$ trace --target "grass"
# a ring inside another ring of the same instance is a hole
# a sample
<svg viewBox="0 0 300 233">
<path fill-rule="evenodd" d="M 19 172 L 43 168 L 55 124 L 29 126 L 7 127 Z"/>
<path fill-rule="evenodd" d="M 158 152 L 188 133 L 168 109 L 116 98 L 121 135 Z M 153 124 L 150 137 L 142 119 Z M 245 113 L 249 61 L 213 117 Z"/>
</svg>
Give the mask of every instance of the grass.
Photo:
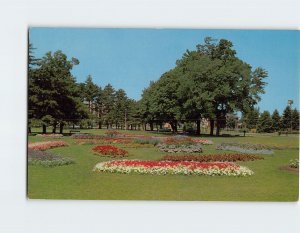
<svg viewBox="0 0 300 233">
<path fill-rule="evenodd" d="M 69 147 L 56 148 L 49 150 L 58 154 L 70 157 L 76 162 L 72 165 L 50 168 L 28 165 L 28 197 L 40 199 L 88 199 L 111 200 L 180 200 L 225 201 L 298 201 L 299 177 L 297 173 L 283 170 L 279 168 L 288 164 L 290 159 L 299 158 L 298 136 L 293 135 L 285 136 L 256 135 L 247 137 L 206 137 L 214 142 L 214 145 L 205 145 L 203 154 L 224 153 L 229 151 L 215 151 L 215 143 L 226 142 L 259 143 L 261 144 L 283 146 L 287 148 L 283 150 L 275 150 L 274 155 L 263 155 L 264 160 L 242 162 L 238 163 L 248 167 L 256 173 L 250 177 L 224 177 L 186 176 L 175 175 L 161 176 L 130 174 L 95 173 L 92 170 L 96 163 L 110 159 L 95 155 L 92 151 L 92 145 L 76 145 L 71 137 L 66 137 L 56 140 L 64 140 L 69 143 Z M 166 154 L 154 148 L 126 148 L 130 155 L 128 159 L 156 160 Z M 28 142 L 56 139 L 45 139 L 40 137 L 30 136 Z M 128 131 L 128 133 L 158 135 L 153 133 L 138 131 Z M 87 130 L 94 134 L 103 134 L 105 130 Z"/>
</svg>

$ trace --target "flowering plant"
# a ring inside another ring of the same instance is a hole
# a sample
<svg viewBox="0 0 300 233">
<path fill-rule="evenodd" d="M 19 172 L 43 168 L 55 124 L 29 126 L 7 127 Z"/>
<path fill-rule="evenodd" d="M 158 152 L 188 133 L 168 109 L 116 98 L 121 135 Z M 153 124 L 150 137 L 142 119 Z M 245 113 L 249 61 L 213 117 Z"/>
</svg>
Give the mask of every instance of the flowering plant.
<svg viewBox="0 0 300 233">
<path fill-rule="evenodd" d="M 164 144 L 158 144 L 157 147 L 158 147 L 160 151 L 170 153 L 201 153 L 202 151 L 202 145 L 200 144 L 195 144 L 187 145 L 181 144 L 183 145 L 178 144 L 174 145 L 170 144 L 166 144 L 162 143 Z"/>
<path fill-rule="evenodd" d="M 292 168 L 299 168 L 299 159 L 292 159 L 291 161 L 290 159 L 289 166 Z"/>
<path fill-rule="evenodd" d="M 121 173 L 137 173 L 141 174 L 164 175 L 196 175 L 219 176 L 248 176 L 254 174 L 251 170 L 233 163 L 223 162 L 204 163 L 196 162 L 190 162 L 160 161 L 153 161 L 131 160 L 117 160 L 113 161 L 103 162 L 96 164 L 94 171 L 102 172 Z"/>
<path fill-rule="evenodd" d="M 72 159 L 58 155 L 48 152 L 37 150 L 28 149 L 28 164 L 31 165 L 40 165 L 46 167 L 51 167 L 67 165 L 75 163 L 74 162 Z"/>
<path fill-rule="evenodd" d="M 265 145 L 259 144 L 240 143 L 222 143 L 218 145 L 217 145 L 216 149 L 219 150 L 224 150 L 235 151 L 243 153 L 254 154 L 272 154 L 274 153 L 272 149 L 271 151 L 271 148 Z"/>
<path fill-rule="evenodd" d="M 28 145 L 28 149 L 37 150 L 45 150 L 57 147 L 69 146 L 68 145 L 66 142 L 62 141 L 40 141 L 42 142 L 29 143 Z"/>
<path fill-rule="evenodd" d="M 261 156 L 260 156 L 249 154 L 209 154 L 207 155 L 168 155 L 162 156 L 164 157 L 159 160 L 168 161 L 190 161 L 207 162 L 211 162 L 216 161 L 223 162 L 228 161 L 226 162 L 245 161 L 249 161 L 265 159 Z"/>
<path fill-rule="evenodd" d="M 104 155 L 108 155 L 112 157 L 124 157 L 128 155 L 128 152 L 125 150 L 118 148 L 114 146 L 108 145 L 105 145 L 101 146 L 97 146 L 92 149 L 95 152 Z"/>
<path fill-rule="evenodd" d="M 115 130 L 107 130 L 105 133 L 106 136 L 110 137 L 114 137 L 120 134 L 121 133 Z"/>
</svg>

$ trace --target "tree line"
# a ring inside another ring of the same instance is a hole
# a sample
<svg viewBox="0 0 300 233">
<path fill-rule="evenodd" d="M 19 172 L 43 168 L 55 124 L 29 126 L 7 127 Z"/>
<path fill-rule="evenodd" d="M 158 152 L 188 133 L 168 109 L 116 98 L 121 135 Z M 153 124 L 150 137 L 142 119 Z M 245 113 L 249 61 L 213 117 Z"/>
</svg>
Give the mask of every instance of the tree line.
<svg viewBox="0 0 300 233">
<path fill-rule="evenodd" d="M 48 126 L 52 126 L 52 132 L 55 133 L 58 127 L 61 134 L 65 125 L 79 125 L 83 127 L 97 125 L 98 128 L 141 129 L 145 129 L 148 124 L 153 131 L 154 125 L 158 128 L 163 128 L 163 123 L 169 123 L 172 128 L 173 132 L 177 132 L 179 125 L 187 124 L 196 125 L 196 134 L 200 134 L 201 122 L 204 118 L 210 122 L 210 135 L 219 135 L 221 129 L 230 124 L 229 116 L 237 112 L 242 112 L 244 126 L 248 128 L 256 127 L 260 132 L 271 132 L 288 126 L 290 118 L 284 113 L 282 117 L 266 112 L 260 113 L 255 107 L 260 100 L 266 85 L 265 79 L 268 75 L 267 71 L 260 67 L 254 69 L 244 61 L 237 57 L 232 42 L 224 39 L 217 40 L 207 37 L 202 44 L 197 45 L 194 51 L 187 50 L 180 59 L 176 61 L 176 66 L 163 74 L 157 81 L 150 82 L 149 86 L 143 90 L 142 97 L 138 102 L 129 98 L 123 89 L 116 90 L 109 84 L 102 88 L 93 82 L 92 76 L 88 76 L 85 82 L 79 84 L 71 73 L 72 68 L 79 64 L 79 60 L 75 58 L 68 60 L 67 56 L 60 51 L 46 53 L 41 59 L 35 58 L 33 45 L 29 44 L 28 63 L 28 108 L 29 132 L 32 125 L 42 125 L 45 134 Z M 272 121 L 272 129 L 269 129 L 270 117 Z M 290 115 L 296 116 L 295 110 L 291 111 Z M 281 119 L 275 123 L 276 117 Z M 295 121 L 293 128 L 297 127 Z"/>
<path fill-rule="evenodd" d="M 66 124 L 79 125 L 82 127 L 91 126 L 96 123 L 99 128 L 105 127 L 109 128 L 113 126 L 117 128 L 135 128 L 140 125 L 140 121 L 137 115 L 137 103 L 135 100 L 128 98 L 123 89 L 116 90 L 109 84 L 102 88 L 94 83 L 90 74 L 84 83 L 77 83 L 75 77 L 72 76 L 71 71 L 74 66 L 79 64 L 79 60 L 75 58 L 68 60 L 66 55 L 59 51 L 53 53 L 49 52 L 43 57 L 39 59 L 35 58 L 33 45 L 29 45 L 28 66 L 28 120 L 29 132 L 31 132 L 31 126 L 41 125 L 43 129 L 43 133 L 46 133 L 48 126 L 52 126 L 52 132 L 55 134 L 59 125 L 59 132 L 63 134 L 63 129 Z"/>
<path fill-rule="evenodd" d="M 296 108 L 292 109 L 288 104 L 284 110 L 281 116 L 276 108 L 271 115 L 269 111 L 264 111 L 260 113 L 258 108 L 255 108 L 243 116 L 242 117 L 241 121 L 244 127 L 250 129 L 256 129 L 258 133 L 264 132 L 268 133 L 285 131 L 285 132 L 294 130 L 299 132 L 299 112 Z"/>
</svg>

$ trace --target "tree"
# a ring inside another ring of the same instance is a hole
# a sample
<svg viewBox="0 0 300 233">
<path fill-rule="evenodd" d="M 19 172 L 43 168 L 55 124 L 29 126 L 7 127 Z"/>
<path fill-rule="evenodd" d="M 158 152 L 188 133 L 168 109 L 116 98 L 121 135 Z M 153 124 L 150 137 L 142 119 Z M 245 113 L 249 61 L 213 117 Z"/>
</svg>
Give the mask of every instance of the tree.
<svg viewBox="0 0 300 233">
<path fill-rule="evenodd" d="M 244 119 L 245 127 L 249 129 L 257 129 L 259 118 L 259 110 L 258 108 L 254 108 L 252 109 L 246 113 Z"/>
<path fill-rule="evenodd" d="M 276 132 L 280 130 L 281 126 L 281 117 L 277 109 L 275 109 L 271 117 L 272 119 L 272 126 L 274 130 L 275 132 L 276 130 Z"/>
<path fill-rule="evenodd" d="M 264 111 L 260 116 L 259 118 L 258 125 L 257 130 L 258 128 L 258 132 L 264 132 L 269 133 L 273 132 L 273 124 L 272 119 L 269 112 L 268 111 Z"/>
<path fill-rule="evenodd" d="M 67 56 L 60 51 L 54 53 L 48 52 L 38 63 L 38 68 L 33 70 L 29 79 L 29 110 L 33 112 L 34 118 L 41 120 L 43 127 L 43 133 L 46 133 L 46 125 L 53 125 L 53 132 L 55 132 L 58 123 L 60 126 L 60 133 L 62 133 L 64 125 L 68 121 L 75 121 L 74 117 L 78 119 L 78 117 L 85 117 L 84 111 L 84 107 L 81 102 L 78 93 L 78 91 L 75 79 L 71 74 L 71 70 L 73 66 L 79 64 L 79 62 L 75 57 L 70 60 L 67 60 Z"/>
<path fill-rule="evenodd" d="M 292 126 L 293 130 L 299 130 L 299 111 L 295 108 L 292 112 Z"/>
<path fill-rule="evenodd" d="M 114 119 L 112 112 L 114 106 L 115 96 L 115 91 L 111 84 L 109 84 L 105 86 L 102 92 L 102 101 L 103 107 L 102 105 L 103 120 L 107 127 L 108 128 L 112 126 L 112 123 Z"/>
<path fill-rule="evenodd" d="M 84 84 L 84 92 L 85 101 L 87 101 L 88 105 L 89 112 L 92 113 L 95 109 L 95 101 L 99 91 L 99 89 L 97 85 L 93 83 L 92 76 L 90 75 L 88 75 L 86 80 Z"/>
<path fill-rule="evenodd" d="M 290 106 L 288 105 L 284 110 L 282 117 L 282 128 L 286 130 L 287 130 L 291 129 L 292 125 L 292 111 Z"/>
</svg>

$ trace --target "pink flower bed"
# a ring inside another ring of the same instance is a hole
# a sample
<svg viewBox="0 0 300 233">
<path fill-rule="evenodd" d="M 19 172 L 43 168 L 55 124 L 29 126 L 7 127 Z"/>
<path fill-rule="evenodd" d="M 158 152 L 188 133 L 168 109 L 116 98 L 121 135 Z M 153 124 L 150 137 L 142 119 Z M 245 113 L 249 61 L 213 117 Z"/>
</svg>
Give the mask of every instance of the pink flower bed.
<svg viewBox="0 0 300 233">
<path fill-rule="evenodd" d="M 41 142 L 29 143 L 28 145 L 28 149 L 37 150 L 45 150 L 57 147 L 69 146 L 68 145 L 66 142 L 62 141 L 43 141 Z"/>
</svg>

